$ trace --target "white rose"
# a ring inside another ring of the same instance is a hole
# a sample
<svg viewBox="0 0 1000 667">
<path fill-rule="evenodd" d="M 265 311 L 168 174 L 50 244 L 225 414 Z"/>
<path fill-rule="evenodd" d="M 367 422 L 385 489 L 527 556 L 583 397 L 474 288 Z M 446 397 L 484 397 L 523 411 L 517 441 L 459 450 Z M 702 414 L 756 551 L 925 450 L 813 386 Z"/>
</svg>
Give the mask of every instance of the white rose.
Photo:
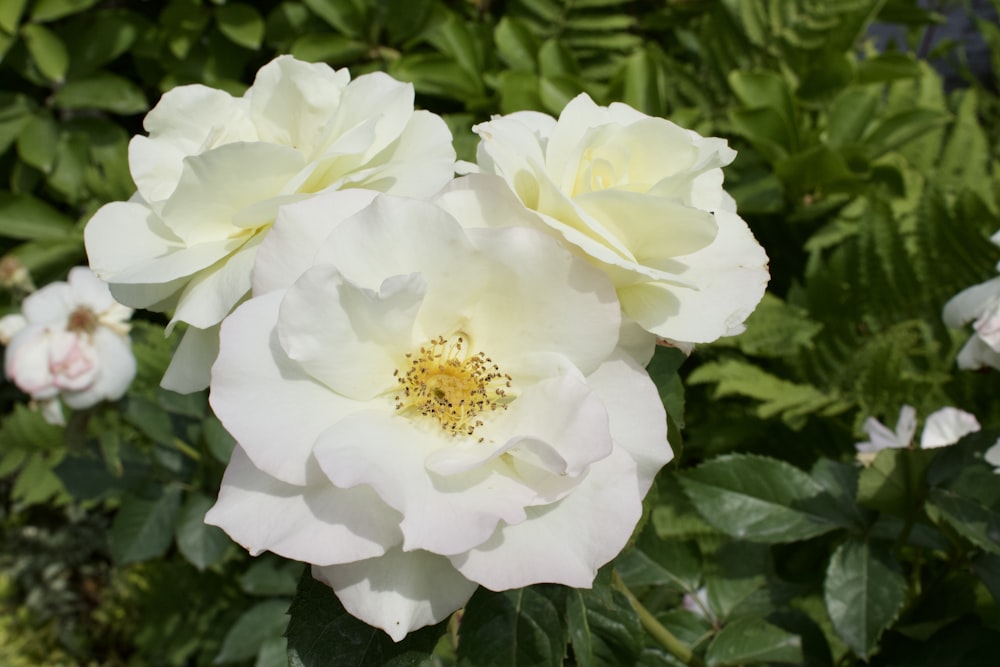
<svg viewBox="0 0 1000 667">
<path fill-rule="evenodd" d="M 43 403 L 45 417 L 56 424 L 63 421 L 58 399 L 75 409 L 89 407 L 103 400 L 116 400 L 123 395 L 135 375 L 136 367 L 128 334 L 128 321 L 132 310 L 115 302 L 107 286 L 85 267 L 76 267 L 69 272 L 68 282 L 57 282 L 47 285 L 24 300 L 21 314 L 4 317 L 0 324 L 0 329 L 7 344 L 5 355 L 5 375 L 35 400 Z"/>
<path fill-rule="evenodd" d="M 284 208 L 258 255 L 254 297 L 237 308 L 222 325 L 220 354 L 212 370 L 211 407 L 239 444 L 227 469 L 217 503 L 205 517 L 255 554 L 265 550 L 312 564 L 314 575 L 332 587 L 348 611 L 399 640 L 412 630 L 442 620 L 465 603 L 478 584 L 500 591 L 541 582 L 590 587 L 597 570 L 622 550 L 640 516 L 642 500 L 659 468 L 671 458 L 662 404 L 648 375 L 618 344 L 620 318 L 613 288 L 605 276 L 540 232 L 522 227 L 464 230 L 442 205 L 378 194 L 356 214 L 331 224 L 323 212 L 360 206 L 359 193 L 336 192 Z M 517 203 L 506 215 L 516 218 L 524 212 Z"/>
<path fill-rule="evenodd" d="M 537 112 L 517 112 L 473 127 L 481 138 L 476 158 L 481 172 L 501 176 L 527 208 L 537 212 L 543 224 L 608 274 L 615 284 L 624 313 L 656 336 L 687 343 L 701 343 L 742 332 L 745 320 L 762 297 L 768 280 L 767 257 L 736 210 L 734 200 L 722 189 L 722 168 L 736 156 L 721 139 L 701 137 L 666 120 L 648 116 L 622 103 L 599 107 L 584 93 L 568 103 L 558 120 Z"/>
<path fill-rule="evenodd" d="M 143 123 L 150 136 L 135 136 L 129 147 L 130 168 L 138 189 L 132 201 L 107 204 L 96 213 L 84 230 L 91 268 L 111 285 L 116 298 L 131 306 L 174 312 L 169 329 L 178 321 L 190 326 L 164 379 L 164 387 L 189 392 L 208 385 L 208 371 L 217 347 L 217 325 L 251 289 L 250 271 L 258 247 L 281 204 L 304 199 L 324 189 L 367 188 L 408 196 L 432 195 L 452 177 L 455 156 L 448 127 L 437 115 L 413 109 L 413 88 L 382 73 L 367 74 L 351 82 L 348 72 L 283 56 L 264 66 L 242 98 L 200 85 L 183 86 L 167 92 Z"/>
<path fill-rule="evenodd" d="M 969 321 L 973 322 L 974 333 L 959 352 L 957 363 L 960 368 L 974 370 L 987 366 L 1000 369 L 1000 276 L 985 282 L 965 289 L 946 303 L 943 310 L 942 319 L 947 326 L 954 328 L 964 327 Z"/>
</svg>

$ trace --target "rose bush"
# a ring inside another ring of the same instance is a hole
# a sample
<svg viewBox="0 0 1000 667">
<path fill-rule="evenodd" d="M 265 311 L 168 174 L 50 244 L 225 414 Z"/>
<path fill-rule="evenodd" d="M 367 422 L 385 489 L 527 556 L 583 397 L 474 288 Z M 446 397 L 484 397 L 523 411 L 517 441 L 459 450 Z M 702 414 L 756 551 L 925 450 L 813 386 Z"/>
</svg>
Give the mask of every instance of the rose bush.
<svg viewBox="0 0 1000 667">
<path fill-rule="evenodd" d="M 116 400 L 124 394 L 135 375 L 136 367 L 128 334 L 132 309 L 116 303 L 106 285 L 85 267 L 76 267 L 70 271 L 67 281 L 50 283 L 25 299 L 20 313 L 0 318 L 0 342 L 6 345 L 4 370 L 7 378 L 41 405 L 46 421 L 57 424 L 64 423 L 60 399 L 71 408 L 78 409 L 89 407 L 103 400 Z"/>
<path fill-rule="evenodd" d="M 615 285 L 624 314 L 655 335 L 683 343 L 703 343 L 743 331 L 743 322 L 762 298 L 768 278 L 766 255 L 736 211 L 734 200 L 723 190 L 723 167 L 736 156 L 723 139 L 703 137 L 661 118 L 650 117 L 620 102 L 600 107 L 583 93 L 567 104 L 558 119 L 530 110 L 496 118 L 473 128 L 480 138 L 477 154 L 478 170 L 502 177 L 524 205 L 537 213 L 541 224 L 608 274 Z"/>
<path fill-rule="evenodd" d="M 129 166 L 138 190 L 131 201 L 108 203 L 95 214 L 86 227 L 85 240 L 92 269 L 111 284 L 116 298 L 130 306 L 173 312 L 171 323 L 184 322 L 190 326 L 164 379 L 164 387 L 188 392 L 208 386 L 207 371 L 217 350 L 217 325 L 248 292 L 254 256 L 280 205 L 305 198 L 325 189 L 368 188 L 409 196 L 431 195 L 452 177 L 454 158 L 450 132 L 439 116 L 413 109 L 413 87 L 376 72 L 350 80 L 349 72 L 281 56 L 262 68 L 242 98 L 202 85 L 181 86 L 166 93 L 143 121 L 149 136 L 134 136 L 129 147 Z"/>
<path fill-rule="evenodd" d="M 330 585 L 349 612 L 399 640 L 413 629 L 442 620 L 465 604 L 478 584 L 498 591 L 543 582 L 590 587 L 597 571 L 623 548 L 640 516 L 642 500 L 659 468 L 671 458 L 662 403 L 648 374 L 619 343 L 620 311 L 612 284 L 602 274 L 539 231 L 520 226 L 490 228 L 485 222 L 464 219 L 483 207 L 470 206 L 470 192 L 429 202 L 358 191 L 329 193 L 284 208 L 258 252 L 253 296 L 222 324 L 220 353 L 212 371 L 210 402 L 216 414 L 238 442 L 217 502 L 205 518 L 255 554 L 266 550 L 312 564 L 314 576 Z M 506 211 L 486 193 L 492 215 L 515 221 L 527 214 L 512 198 Z"/>
</svg>

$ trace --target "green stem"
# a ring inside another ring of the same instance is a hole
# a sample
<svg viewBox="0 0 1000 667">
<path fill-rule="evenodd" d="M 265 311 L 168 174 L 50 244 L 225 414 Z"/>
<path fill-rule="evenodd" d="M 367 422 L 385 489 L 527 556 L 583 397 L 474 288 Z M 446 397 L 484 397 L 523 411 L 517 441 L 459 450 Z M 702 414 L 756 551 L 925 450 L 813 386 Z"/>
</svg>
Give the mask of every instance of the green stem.
<svg viewBox="0 0 1000 667">
<path fill-rule="evenodd" d="M 615 570 L 612 574 L 612 587 L 625 595 L 637 613 L 644 629 L 662 646 L 670 653 L 679 660 L 690 667 L 703 667 L 702 661 L 687 645 L 682 642 L 656 619 L 653 615 L 636 597 L 626 585 Z"/>
</svg>

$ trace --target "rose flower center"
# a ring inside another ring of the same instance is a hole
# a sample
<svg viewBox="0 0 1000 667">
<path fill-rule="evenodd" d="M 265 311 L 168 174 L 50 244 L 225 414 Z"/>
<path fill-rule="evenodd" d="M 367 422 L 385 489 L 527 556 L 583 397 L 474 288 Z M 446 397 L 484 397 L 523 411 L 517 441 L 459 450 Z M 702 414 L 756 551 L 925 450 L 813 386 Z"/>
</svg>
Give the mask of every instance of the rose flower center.
<svg viewBox="0 0 1000 667">
<path fill-rule="evenodd" d="M 511 377 L 501 372 L 499 366 L 482 352 L 471 353 L 465 346 L 465 341 L 460 335 L 454 341 L 439 337 L 420 347 L 418 352 L 407 354 L 408 364 L 403 371 L 397 369 L 394 374 L 397 378 L 401 391 L 395 395 L 396 410 L 400 412 L 412 411 L 435 419 L 443 429 L 454 435 L 472 435 L 477 427 L 484 423 L 477 417 L 482 413 L 506 409 L 510 399 L 507 390 L 511 385 Z"/>
<path fill-rule="evenodd" d="M 97 329 L 99 322 L 97 315 L 90 309 L 84 306 L 80 306 L 70 314 L 67 323 L 67 331 L 74 333 L 93 334 Z"/>
</svg>

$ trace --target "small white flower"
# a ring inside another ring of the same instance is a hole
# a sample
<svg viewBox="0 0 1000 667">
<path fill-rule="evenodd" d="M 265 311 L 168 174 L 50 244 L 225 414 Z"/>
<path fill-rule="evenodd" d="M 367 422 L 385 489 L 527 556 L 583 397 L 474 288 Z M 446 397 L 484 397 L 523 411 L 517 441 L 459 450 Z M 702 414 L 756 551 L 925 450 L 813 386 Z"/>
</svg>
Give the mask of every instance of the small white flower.
<svg viewBox="0 0 1000 667">
<path fill-rule="evenodd" d="M 59 399 L 74 409 L 89 407 L 103 400 L 115 400 L 122 396 L 135 375 L 136 368 L 128 333 L 132 310 L 115 302 L 107 286 L 85 267 L 76 267 L 70 271 L 68 281 L 48 284 L 24 300 L 21 314 L 8 316 L 0 320 L 0 340 L 6 342 L 5 375 L 42 406 L 45 418 L 54 423 L 63 422 Z"/>
<path fill-rule="evenodd" d="M 463 229 L 445 204 L 370 194 L 366 206 L 358 192 L 333 192 L 284 208 L 257 257 L 254 297 L 238 307 L 222 324 L 220 353 L 213 368 L 210 401 L 216 414 L 239 443 L 224 477 L 218 501 L 205 517 L 255 554 L 265 550 L 312 564 L 314 576 L 331 586 L 349 612 L 400 640 L 413 629 L 440 621 L 465 604 L 478 584 L 498 591 L 547 581 L 585 588 L 626 543 L 641 513 L 641 502 L 659 468 L 671 458 L 662 404 L 645 370 L 619 345 L 619 306 L 608 278 L 540 232 L 522 227 Z M 359 207 L 360 211 L 331 226 L 326 211 Z M 515 202 L 496 215 L 521 216 L 523 209 Z"/>
<path fill-rule="evenodd" d="M 987 450 L 984 455 L 985 461 L 994 467 L 994 474 L 1000 474 L 1000 440 L 999 440 Z"/>
<path fill-rule="evenodd" d="M 866 419 L 862 429 L 870 436 L 868 441 L 856 443 L 857 459 L 867 465 L 872 462 L 879 451 L 889 448 L 909 448 L 912 444 L 916 429 L 916 410 L 912 406 L 903 405 L 894 432 L 872 417 Z M 951 407 L 944 407 L 929 415 L 925 422 L 919 446 L 924 449 L 937 448 L 953 444 L 966 435 L 980 430 L 980 424 L 973 414 Z"/>
<path fill-rule="evenodd" d="M 942 318 L 946 325 L 953 328 L 960 328 L 973 321 L 974 333 L 959 352 L 957 363 L 960 368 L 973 370 L 989 366 L 1000 370 L 1000 276 L 964 290 L 947 302 L 943 309 Z"/>
<path fill-rule="evenodd" d="M 538 112 L 517 112 L 473 127 L 480 137 L 477 158 L 481 173 L 500 176 L 525 206 L 538 214 L 538 223 L 608 274 L 615 286 L 625 314 L 655 336 L 683 343 L 702 343 L 743 332 L 745 320 L 762 298 L 768 278 L 767 256 L 737 213 L 734 200 L 722 189 L 723 167 L 736 156 L 721 138 L 706 138 L 661 118 L 650 117 L 622 103 L 599 107 L 584 93 L 569 102 L 557 120 Z"/>
<path fill-rule="evenodd" d="M 408 196 L 432 195 L 452 177 L 455 154 L 445 121 L 429 112 L 413 110 L 413 88 L 382 73 L 370 73 L 351 81 L 349 72 L 282 56 L 261 68 L 252 87 L 241 97 L 200 85 L 181 86 L 166 93 L 143 121 L 149 136 L 135 136 L 129 146 L 130 170 L 139 190 L 130 202 L 114 202 L 101 208 L 86 225 L 85 237 L 91 268 L 111 285 L 116 298 L 130 306 L 174 312 L 168 332 L 179 321 L 190 325 L 163 381 L 164 387 L 188 393 L 208 385 L 208 369 L 217 349 L 217 325 L 250 290 L 254 257 L 281 204 L 305 199 L 325 189 L 367 188 Z"/>
</svg>

